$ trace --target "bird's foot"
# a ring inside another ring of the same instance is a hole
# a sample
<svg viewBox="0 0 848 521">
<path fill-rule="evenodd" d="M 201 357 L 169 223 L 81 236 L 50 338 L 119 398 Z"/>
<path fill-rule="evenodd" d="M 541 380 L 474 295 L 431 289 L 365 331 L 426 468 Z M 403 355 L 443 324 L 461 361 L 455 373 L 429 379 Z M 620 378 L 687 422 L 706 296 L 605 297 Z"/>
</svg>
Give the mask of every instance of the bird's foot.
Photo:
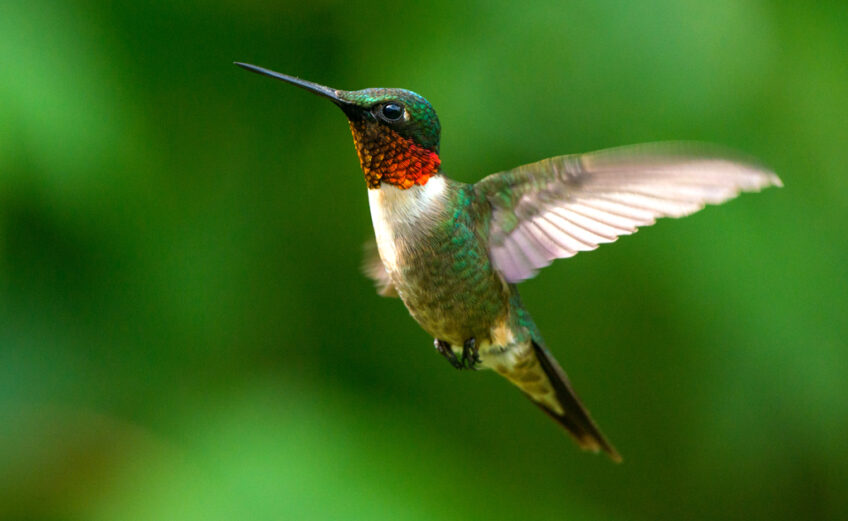
<svg viewBox="0 0 848 521">
<path fill-rule="evenodd" d="M 453 351 L 449 343 L 443 340 L 435 339 L 434 342 L 434 346 L 438 352 L 448 360 L 454 368 L 459 369 L 463 369 L 464 367 L 463 362 L 461 362 Z M 464 358 L 464 351 L 463 353 L 463 360 Z"/>
<path fill-rule="evenodd" d="M 479 350 L 476 343 L 476 339 L 472 337 L 466 340 L 463 345 L 461 364 L 465 369 L 476 370 L 476 365 L 480 363 Z"/>
</svg>

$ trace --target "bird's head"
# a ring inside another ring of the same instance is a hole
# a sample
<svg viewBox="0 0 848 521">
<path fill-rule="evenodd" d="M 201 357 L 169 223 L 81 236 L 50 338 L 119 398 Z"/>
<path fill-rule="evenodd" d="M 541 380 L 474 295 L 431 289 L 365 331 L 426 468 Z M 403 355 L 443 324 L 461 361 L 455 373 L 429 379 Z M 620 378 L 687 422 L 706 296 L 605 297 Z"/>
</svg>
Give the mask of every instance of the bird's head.
<svg viewBox="0 0 848 521">
<path fill-rule="evenodd" d="M 440 170 L 439 148 L 440 124 L 436 114 L 429 102 L 419 94 L 403 89 L 373 88 L 354 91 L 348 91 L 331 88 L 248 64 L 235 63 L 245 69 L 282 80 L 329 99 L 342 109 L 348 117 L 355 145 L 368 188 L 379 188 L 382 183 L 387 183 L 402 189 L 424 184 Z"/>
</svg>

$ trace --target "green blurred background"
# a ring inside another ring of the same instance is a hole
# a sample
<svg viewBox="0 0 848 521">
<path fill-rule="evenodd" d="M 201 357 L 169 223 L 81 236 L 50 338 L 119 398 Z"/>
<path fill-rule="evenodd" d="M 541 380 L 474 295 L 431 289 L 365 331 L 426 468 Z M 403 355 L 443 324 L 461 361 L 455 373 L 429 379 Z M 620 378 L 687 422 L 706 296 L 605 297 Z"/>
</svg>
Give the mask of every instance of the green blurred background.
<svg viewBox="0 0 848 521">
<path fill-rule="evenodd" d="M 724 0 L 705 2 L 375 2 L 355 6 L 343 1 L 69 2 L 9 0 L 0 4 L 0 520 L 438 519 L 836 519 L 848 515 L 848 72 L 848 13 L 843 2 Z M 759 157 L 781 175 L 786 188 L 748 196 L 681 221 L 666 220 L 627 239 L 556 264 L 522 287 L 525 301 L 598 422 L 626 459 L 622 466 L 580 452 L 557 426 L 492 373 L 460 373 L 450 368 L 397 300 L 379 298 L 359 269 L 362 242 L 372 234 L 365 190 L 344 117 L 331 105 L 297 89 L 238 70 L 231 61 L 243 60 L 341 88 L 404 86 L 428 96 L 442 118 L 442 166 L 463 182 L 548 156 L 646 141 L 692 139 L 721 143 Z"/>
</svg>

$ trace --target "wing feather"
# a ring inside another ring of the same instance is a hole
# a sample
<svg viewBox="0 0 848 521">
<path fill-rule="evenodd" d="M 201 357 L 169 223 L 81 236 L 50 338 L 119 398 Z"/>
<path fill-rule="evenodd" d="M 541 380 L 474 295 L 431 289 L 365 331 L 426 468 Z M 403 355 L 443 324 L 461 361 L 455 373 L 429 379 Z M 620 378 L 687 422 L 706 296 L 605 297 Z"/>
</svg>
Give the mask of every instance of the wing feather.
<svg viewBox="0 0 848 521">
<path fill-rule="evenodd" d="M 373 281 L 378 294 L 385 297 L 399 297 L 397 291 L 380 257 L 377 245 L 376 240 L 372 238 L 364 244 L 363 248 L 364 252 L 361 268 L 363 273 Z"/>
<path fill-rule="evenodd" d="M 708 204 L 720 204 L 745 191 L 758 191 L 769 186 L 782 186 L 780 179 L 767 169 L 750 160 L 713 146 L 688 143 L 661 143 L 626 147 L 581 155 L 559 156 L 490 176 L 475 185 L 491 204 L 492 214 L 489 230 L 491 243 L 490 252 L 494 264 L 511 283 L 534 276 L 537 270 L 548 265 L 556 258 L 566 258 L 633 233 L 640 227 L 651 225 L 659 217 L 682 217 L 694 213 Z"/>
</svg>

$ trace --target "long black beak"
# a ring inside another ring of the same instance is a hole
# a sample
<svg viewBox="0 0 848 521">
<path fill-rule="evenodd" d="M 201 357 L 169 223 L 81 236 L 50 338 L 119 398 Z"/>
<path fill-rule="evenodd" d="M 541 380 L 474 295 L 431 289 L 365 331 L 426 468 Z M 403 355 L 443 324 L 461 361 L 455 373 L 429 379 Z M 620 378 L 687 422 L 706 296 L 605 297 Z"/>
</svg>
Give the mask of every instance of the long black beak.
<svg viewBox="0 0 848 521">
<path fill-rule="evenodd" d="M 234 62 L 234 64 L 247 70 L 260 74 L 284 81 L 331 100 L 343 108 L 350 105 L 350 102 L 339 96 L 346 91 L 334 89 L 302 79 L 276 72 L 250 64 L 238 62 Z"/>
</svg>

